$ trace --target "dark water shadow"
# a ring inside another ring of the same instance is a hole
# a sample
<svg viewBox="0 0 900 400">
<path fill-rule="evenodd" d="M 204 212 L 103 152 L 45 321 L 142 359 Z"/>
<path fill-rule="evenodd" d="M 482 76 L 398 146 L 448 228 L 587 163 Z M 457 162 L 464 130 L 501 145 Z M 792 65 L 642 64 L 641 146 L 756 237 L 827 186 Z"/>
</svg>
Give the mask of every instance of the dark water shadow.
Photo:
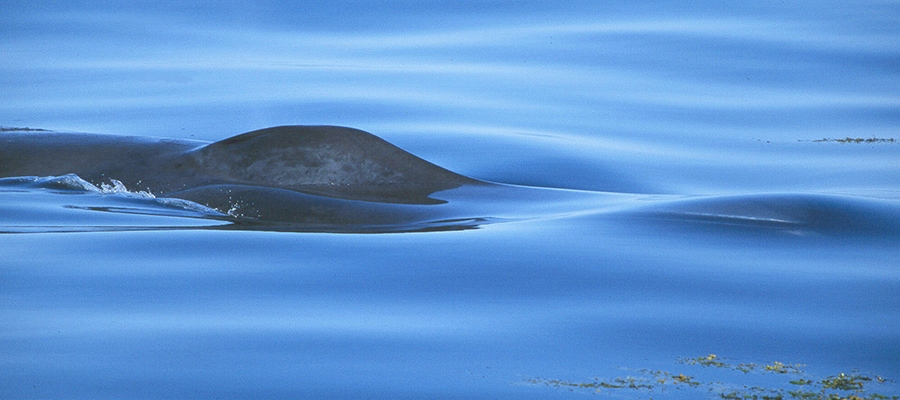
<svg viewBox="0 0 900 400">
<path fill-rule="evenodd" d="M 280 189 L 233 185 L 208 187 L 204 190 L 223 192 L 218 203 L 200 204 L 178 198 L 156 197 L 144 192 L 131 192 L 116 183 L 98 187 L 74 175 L 55 177 L 17 177 L 0 179 L 0 233 L 50 233 L 189 230 L 229 230 L 324 233 L 389 233 L 454 231 L 476 229 L 499 219 L 469 214 L 445 201 L 436 201 L 432 204 L 402 204 L 333 198 Z M 259 207 L 257 201 L 264 202 L 265 207 Z M 230 201 L 231 195 L 240 200 Z"/>
<path fill-rule="evenodd" d="M 625 211 L 619 214 L 653 231 L 688 233 L 712 237 L 731 236 L 751 237 L 826 238 L 897 241 L 900 236 L 900 201 L 895 200 L 831 194 L 782 194 L 735 195 L 681 198 L 657 201 Z"/>
<path fill-rule="evenodd" d="M 389 233 L 463 231 L 511 221 L 535 221 L 570 217 L 572 227 L 617 223 L 625 218 L 631 227 L 668 235 L 688 233 L 713 237 L 732 236 L 868 238 L 895 240 L 900 236 L 900 200 L 829 194 L 772 194 L 705 196 L 641 195 L 547 189 L 494 184 L 473 185 L 435 194 L 434 204 L 404 204 L 335 198 L 281 189 L 233 185 L 208 187 L 203 190 L 221 191 L 219 203 L 199 204 L 182 199 L 154 197 L 148 194 L 128 192 L 123 188 L 107 187 L 98 188 L 74 176 L 37 178 L 31 177 L 0 179 L 0 194 L 4 217 L 0 224 L 0 233 L 95 232 L 153 230 L 228 230 L 327 233 Z M 264 208 L 256 207 L 257 200 L 265 204 Z M 241 201 L 230 201 L 231 194 Z"/>
</svg>

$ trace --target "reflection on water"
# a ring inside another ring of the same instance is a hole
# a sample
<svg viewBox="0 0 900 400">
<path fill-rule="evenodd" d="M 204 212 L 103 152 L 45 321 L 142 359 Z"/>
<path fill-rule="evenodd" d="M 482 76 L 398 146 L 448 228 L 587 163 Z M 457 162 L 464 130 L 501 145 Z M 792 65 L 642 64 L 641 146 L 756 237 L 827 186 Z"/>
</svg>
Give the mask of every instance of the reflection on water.
<svg viewBox="0 0 900 400">
<path fill-rule="evenodd" d="M 662 5 L 611 10 L 609 6 L 586 3 L 559 9 L 540 4 L 485 13 L 466 9 L 410 11 L 389 14 L 388 7 L 362 4 L 265 13 L 225 5 L 207 10 L 142 6 L 113 10 L 68 6 L 43 11 L 28 3 L 4 5 L 4 54 L 3 81 L 7 96 L 2 119 L 24 125 L 95 132 L 190 136 L 212 140 L 262 127 L 288 123 L 325 123 L 358 127 L 383 135 L 413 124 L 455 126 L 457 131 L 472 132 L 498 127 L 593 136 L 661 136 L 668 142 L 695 137 L 765 139 L 890 135 L 897 104 L 895 66 L 897 44 L 890 3 L 871 2 L 860 8 L 766 4 L 739 11 Z M 263 9 L 294 9 L 273 4 Z"/>
<path fill-rule="evenodd" d="M 808 364 L 803 371 L 821 381 L 839 372 L 892 379 L 866 393 L 900 394 L 898 272 L 898 143 L 836 140 L 847 138 L 897 139 L 899 11 L 892 2 L 722 5 L 717 2 L 610 4 L 583 2 L 558 4 L 458 2 L 451 6 L 412 2 L 246 3 L 217 2 L 196 5 L 6 2 L 0 5 L 0 126 L 214 141 L 262 127 L 290 124 L 334 124 L 364 129 L 434 163 L 474 178 L 521 185 L 492 194 L 450 191 L 451 217 L 499 217 L 470 230 L 373 235 L 205 229 L 233 222 L 207 210 L 189 210 L 117 193 L 64 194 L 7 185 L 0 188 L 0 223 L 7 231 L 40 233 L 0 234 L 0 398 L 564 398 L 572 392 L 527 383 L 530 378 L 581 383 L 625 375 L 620 366 L 678 373 L 671 360 L 707 354 L 758 363 Z M 690 381 L 746 383 L 720 369 L 697 367 Z M 695 398 L 700 392 L 673 389 L 640 397 Z M 749 374 L 747 384 L 775 388 L 765 380 L 782 376 Z"/>
</svg>

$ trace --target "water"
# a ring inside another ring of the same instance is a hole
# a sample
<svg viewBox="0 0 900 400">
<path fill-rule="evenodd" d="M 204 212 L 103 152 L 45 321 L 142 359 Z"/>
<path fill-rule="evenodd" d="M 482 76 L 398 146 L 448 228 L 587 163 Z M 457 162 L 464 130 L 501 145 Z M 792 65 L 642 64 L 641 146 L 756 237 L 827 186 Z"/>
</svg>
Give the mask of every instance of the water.
<svg viewBox="0 0 900 400">
<path fill-rule="evenodd" d="M 48 179 L 0 184 L 0 319 L 0 398 L 567 398 L 595 392 L 614 398 L 701 398 L 751 386 L 795 390 L 780 374 L 687 365 L 676 360 L 716 354 L 729 362 L 805 364 L 803 377 L 817 382 L 842 372 L 882 376 L 896 381 L 865 383 L 866 394 L 900 395 L 900 184 L 900 56 L 900 5 L 888 1 L 726 4 L 712 2 L 623 4 L 465 3 L 358 2 L 181 5 L 7 2 L 0 6 L 0 126 L 214 141 L 255 129 L 284 124 L 336 124 L 364 129 L 438 165 L 480 179 L 524 186 L 507 197 L 448 192 L 453 206 L 482 222 L 470 229 L 419 233 L 347 234 L 230 229 L 220 213 L 122 190 L 47 184 Z M 639 390 L 573 384 L 648 376 L 642 368 L 692 376 L 698 387 L 671 382 Z M 847 137 L 896 141 L 842 143 Z"/>
</svg>

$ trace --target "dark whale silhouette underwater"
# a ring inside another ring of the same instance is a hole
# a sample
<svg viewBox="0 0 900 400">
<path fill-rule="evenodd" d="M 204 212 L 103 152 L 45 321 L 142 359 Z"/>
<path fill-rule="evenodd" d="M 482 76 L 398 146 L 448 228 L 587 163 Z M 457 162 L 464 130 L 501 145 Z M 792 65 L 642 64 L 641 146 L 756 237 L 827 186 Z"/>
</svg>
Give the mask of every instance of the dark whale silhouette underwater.
<svg viewBox="0 0 900 400">
<path fill-rule="evenodd" d="M 130 190 L 148 192 L 159 198 L 182 199 L 217 210 L 221 214 L 210 217 L 230 222 L 215 228 L 360 233 L 401 232 L 469 229 L 495 222 L 528 219 L 604 215 L 658 221 L 679 226 L 710 226 L 729 229 L 775 231 L 793 233 L 856 234 L 875 231 L 900 232 L 900 212 L 896 202 L 829 194 L 775 194 L 720 196 L 715 197 L 616 193 L 525 187 L 483 181 L 457 174 L 413 155 L 363 130 L 336 126 L 279 126 L 250 132 L 212 143 L 197 141 L 41 131 L 6 131 L 0 134 L 0 178 L 61 176 L 71 174 L 95 185 L 117 180 Z"/>
</svg>

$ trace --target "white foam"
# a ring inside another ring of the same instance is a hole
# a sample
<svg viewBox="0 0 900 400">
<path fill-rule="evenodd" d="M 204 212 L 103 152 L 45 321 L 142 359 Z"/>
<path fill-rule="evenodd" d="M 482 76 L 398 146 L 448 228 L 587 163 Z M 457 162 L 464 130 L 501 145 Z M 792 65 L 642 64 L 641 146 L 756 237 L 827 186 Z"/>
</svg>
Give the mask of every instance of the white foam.
<svg viewBox="0 0 900 400">
<path fill-rule="evenodd" d="M 138 191 L 136 192 L 128 190 L 122 182 L 118 180 L 114 179 L 110 179 L 111 184 L 102 183 L 98 189 L 94 186 L 99 192 L 107 194 L 120 194 L 131 195 L 139 197 L 148 198 L 157 198 L 153 194 L 148 191 Z"/>
</svg>

